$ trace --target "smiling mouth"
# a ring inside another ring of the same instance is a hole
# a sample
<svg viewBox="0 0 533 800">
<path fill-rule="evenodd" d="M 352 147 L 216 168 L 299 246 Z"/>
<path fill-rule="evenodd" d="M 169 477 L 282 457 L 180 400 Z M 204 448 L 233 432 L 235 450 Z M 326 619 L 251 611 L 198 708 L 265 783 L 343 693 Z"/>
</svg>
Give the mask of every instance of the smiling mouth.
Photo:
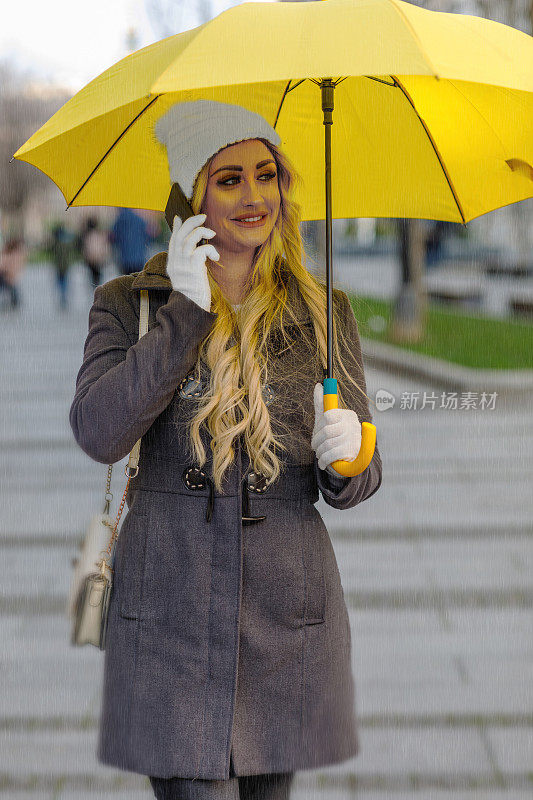
<svg viewBox="0 0 533 800">
<path fill-rule="evenodd" d="M 251 216 L 239 219 L 233 219 L 232 221 L 241 226 L 246 227 L 252 227 L 259 226 L 263 225 L 266 219 L 267 215 L 265 214 L 263 215 L 259 215 Z"/>
</svg>

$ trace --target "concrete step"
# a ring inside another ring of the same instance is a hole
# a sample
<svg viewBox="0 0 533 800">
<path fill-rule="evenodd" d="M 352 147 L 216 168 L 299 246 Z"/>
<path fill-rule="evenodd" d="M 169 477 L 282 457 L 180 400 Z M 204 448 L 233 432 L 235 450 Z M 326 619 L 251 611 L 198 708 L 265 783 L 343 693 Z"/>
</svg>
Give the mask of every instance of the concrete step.
<svg viewBox="0 0 533 800">
<path fill-rule="evenodd" d="M 301 793 L 326 789 L 331 793 L 364 790 L 373 792 L 393 789 L 393 797 L 400 791 L 417 789 L 424 793 L 436 789 L 452 791 L 480 790 L 483 797 L 504 789 L 523 791 L 531 788 L 530 763 L 527 756 L 531 740 L 527 732 L 502 732 L 490 729 L 483 734 L 472 729 L 459 727 L 452 729 L 427 728 L 423 729 L 398 728 L 393 730 L 362 730 L 360 736 L 361 750 L 357 757 L 340 764 L 296 773 L 295 791 Z M 49 731 L 21 732 L 0 731 L 0 749 L 3 755 L 3 791 L 27 790 L 31 788 L 61 791 L 98 793 L 104 791 L 149 791 L 146 776 L 114 769 L 100 764 L 95 758 L 96 732 L 62 731 L 50 735 Z"/>
<path fill-rule="evenodd" d="M 314 783 L 310 780 L 300 781 L 298 774 L 291 789 L 290 800 L 352 800 L 356 797 L 368 797 L 372 800 L 412 800 L 413 796 L 423 796 L 432 800 L 485 800 L 530 800 L 531 792 L 529 788 L 522 790 L 503 790 L 486 785 L 479 789 L 451 790 L 444 790 L 428 787 L 419 786 L 407 791 L 401 783 L 392 785 L 384 792 L 374 786 L 361 789 L 324 785 L 323 777 L 317 778 Z M 115 784 L 90 791 L 77 788 L 41 789 L 13 794 L 13 800 L 152 800 L 155 796 L 150 788 L 142 789 L 136 788 L 137 782 L 129 781 L 130 788 L 121 788 L 125 783 Z M 0 797 L 9 796 L 0 789 Z"/>
</svg>

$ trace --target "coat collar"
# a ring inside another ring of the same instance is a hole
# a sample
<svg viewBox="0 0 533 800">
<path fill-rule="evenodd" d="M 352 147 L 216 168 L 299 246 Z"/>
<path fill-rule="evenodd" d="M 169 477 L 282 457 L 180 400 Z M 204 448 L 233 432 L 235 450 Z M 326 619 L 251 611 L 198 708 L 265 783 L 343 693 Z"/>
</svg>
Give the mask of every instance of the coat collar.
<svg viewBox="0 0 533 800">
<path fill-rule="evenodd" d="M 130 290 L 153 289 L 172 291 L 172 285 L 166 270 L 167 252 L 161 252 L 156 254 L 147 261 L 142 271 L 135 277 L 130 286 Z M 284 321 L 285 326 L 312 324 L 311 314 L 301 294 L 295 278 L 291 273 L 288 277 L 289 304 L 297 319 Z"/>
<path fill-rule="evenodd" d="M 166 271 L 167 252 L 159 252 L 149 259 L 146 263 L 142 271 L 135 277 L 130 286 L 130 290 L 153 289 L 161 289 L 172 290 L 172 285 Z"/>
</svg>

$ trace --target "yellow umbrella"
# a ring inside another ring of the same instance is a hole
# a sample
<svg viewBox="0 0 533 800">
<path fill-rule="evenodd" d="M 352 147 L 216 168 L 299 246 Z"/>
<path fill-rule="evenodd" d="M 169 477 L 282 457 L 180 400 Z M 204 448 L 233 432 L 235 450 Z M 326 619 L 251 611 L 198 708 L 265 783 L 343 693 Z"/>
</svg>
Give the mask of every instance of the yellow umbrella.
<svg viewBox="0 0 533 800">
<path fill-rule="evenodd" d="M 299 197 L 303 219 L 327 219 L 327 265 L 328 367 L 324 388 L 325 409 L 337 406 L 336 381 L 332 376 L 331 339 L 331 217 L 409 217 L 465 222 L 499 207 L 533 196 L 533 38 L 513 28 L 479 17 L 429 11 L 399 0 L 329 0 L 303 3 L 246 3 L 228 10 L 198 28 L 165 39 L 126 57 L 87 85 L 69 101 L 16 152 L 14 157 L 31 163 L 47 174 L 59 187 L 69 205 L 110 205 L 164 210 L 171 187 L 165 148 L 155 140 L 151 130 L 156 119 L 176 102 L 205 99 L 242 105 L 263 115 L 279 131 L 283 147 L 305 180 Z M 375 427 L 363 422 L 363 443 L 356 462 L 335 461 L 333 467 L 343 475 L 356 475 L 369 464 L 375 445 Z"/>
</svg>

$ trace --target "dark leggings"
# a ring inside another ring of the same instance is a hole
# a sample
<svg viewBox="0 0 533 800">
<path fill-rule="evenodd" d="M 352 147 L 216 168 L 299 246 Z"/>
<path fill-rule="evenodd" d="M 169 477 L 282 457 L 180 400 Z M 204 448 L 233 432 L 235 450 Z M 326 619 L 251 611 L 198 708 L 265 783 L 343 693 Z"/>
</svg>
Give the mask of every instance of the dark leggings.
<svg viewBox="0 0 533 800">
<path fill-rule="evenodd" d="M 150 782 L 157 800 L 289 800 L 290 788 L 294 773 L 270 773 L 268 774 L 235 777 L 223 780 L 187 779 L 177 777 L 166 779 L 154 777 L 150 777 Z"/>
</svg>

